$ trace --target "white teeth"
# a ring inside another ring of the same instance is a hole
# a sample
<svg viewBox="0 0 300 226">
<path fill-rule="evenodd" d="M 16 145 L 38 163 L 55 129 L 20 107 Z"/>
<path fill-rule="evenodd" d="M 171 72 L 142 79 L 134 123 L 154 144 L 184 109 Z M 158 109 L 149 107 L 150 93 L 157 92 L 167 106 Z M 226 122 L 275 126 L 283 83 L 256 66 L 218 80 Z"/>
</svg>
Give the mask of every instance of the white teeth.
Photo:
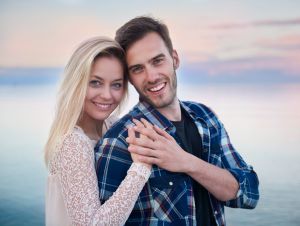
<svg viewBox="0 0 300 226">
<path fill-rule="evenodd" d="M 105 104 L 95 103 L 95 105 L 99 108 L 103 110 L 106 110 L 110 108 L 111 104 Z"/>
<path fill-rule="evenodd" d="M 155 92 L 161 90 L 165 85 L 165 83 L 163 83 L 155 87 L 149 89 L 150 91 Z"/>
</svg>

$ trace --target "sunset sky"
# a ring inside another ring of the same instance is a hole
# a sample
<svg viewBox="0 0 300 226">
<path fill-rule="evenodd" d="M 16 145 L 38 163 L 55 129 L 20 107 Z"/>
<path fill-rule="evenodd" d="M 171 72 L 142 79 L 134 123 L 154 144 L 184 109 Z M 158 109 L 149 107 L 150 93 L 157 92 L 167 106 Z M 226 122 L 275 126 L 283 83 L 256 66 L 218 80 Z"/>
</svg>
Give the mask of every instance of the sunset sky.
<svg viewBox="0 0 300 226">
<path fill-rule="evenodd" d="M 99 35 L 114 37 L 115 30 L 131 18 L 141 15 L 151 15 L 164 21 L 169 27 L 172 39 L 181 59 L 181 65 L 189 73 L 200 72 L 210 77 L 226 75 L 237 76 L 248 76 L 261 73 L 270 76 L 300 81 L 300 1 L 294 0 L 247 0 L 243 1 L 227 0 L 158 0 L 151 1 L 137 0 L 118 1 L 114 0 L 105 1 L 99 0 L 54 0 L 50 1 L 38 0 L 17 1 L 13 0 L 0 0 L 0 67 L 63 67 L 77 44 L 83 40 L 92 36 Z"/>
</svg>

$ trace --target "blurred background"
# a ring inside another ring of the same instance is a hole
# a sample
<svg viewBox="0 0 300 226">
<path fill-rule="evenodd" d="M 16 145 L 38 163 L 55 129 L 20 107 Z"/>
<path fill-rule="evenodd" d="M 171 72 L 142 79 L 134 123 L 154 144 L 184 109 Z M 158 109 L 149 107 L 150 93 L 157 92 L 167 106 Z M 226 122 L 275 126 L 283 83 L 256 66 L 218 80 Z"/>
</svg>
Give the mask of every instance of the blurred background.
<svg viewBox="0 0 300 226">
<path fill-rule="evenodd" d="M 76 0 L 29 0 L 25 1 L 7 0 L 0 0 L 0 193 L 0 225 L 44 225 L 44 197 L 47 172 L 43 160 L 43 148 L 53 116 L 57 89 L 63 68 L 72 52 L 81 41 L 92 36 L 101 35 L 113 37 L 116 30 L 128 20 L 140 15 L 149 15 L 160 19 L 168 25 L 174 47 L 179 54 L 181 62 L 178 72 L 179 88 L 178 92 L 180 99 L 202 102 L 212 108 L 223 122 L 235 147 L 247 162 L 253 166 L 259 176 L 261 198 L 256 209 L 246 210 L 225 208 L 227 225 L 300 225 L 300 175 L 299 153 L 300 123 L 300 1 L 294 0 L 246 0 L 242 1 L 228 0 L 193 0 L 177 1 L 171 0 L 157 1 L 132 0 L 128 1 Z M 139 100 L 135 90 L 130 86 L 130 97 L 125 113 Z"/>
</svg>

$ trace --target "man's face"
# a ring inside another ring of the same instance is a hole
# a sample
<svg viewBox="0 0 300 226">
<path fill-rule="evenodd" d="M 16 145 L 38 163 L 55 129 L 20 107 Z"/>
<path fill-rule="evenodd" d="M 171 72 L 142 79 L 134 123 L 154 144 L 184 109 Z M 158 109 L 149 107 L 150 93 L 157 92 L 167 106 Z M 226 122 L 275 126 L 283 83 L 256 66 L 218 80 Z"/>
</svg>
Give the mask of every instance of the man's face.
<svg viewBox="0 0 300 226">
<path fill-rule="evenodd" d="M 177 82 L 175 70 L 178 68 L 179 60 L 176 51 L 173 51 L 171 56 L 162 38 L 156 32 L 150 32 L 144 37 L 133 44 L 126 52 L 126 58 L 129 70 L 129 79 L 139 94 L 141 98 L 156 108 L 164 108 L 174 103 L 176 99 L 176 94 Z"/>
</svg>

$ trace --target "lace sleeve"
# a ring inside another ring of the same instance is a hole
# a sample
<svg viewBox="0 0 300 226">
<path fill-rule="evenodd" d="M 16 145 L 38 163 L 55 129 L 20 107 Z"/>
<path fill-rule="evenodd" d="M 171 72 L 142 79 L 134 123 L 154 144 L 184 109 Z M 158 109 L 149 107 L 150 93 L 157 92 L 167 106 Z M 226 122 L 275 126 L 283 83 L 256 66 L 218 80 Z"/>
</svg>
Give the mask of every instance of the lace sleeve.
<svg viewBox="0 0 300 226">
<path fill-rule="evenodd" d="M 148 179 L 151 171 L 142 164 L 133 163 L 127 173 L 127 175 L 111 198 L 102 205 L 99 200 L 99 193 L 96 173 L 94 166 L 94 155 L 93 148 L 87 139 L 79 134 L 73 133 L 66 137 L 62 144 L 61 149 L 56 160 L 57 162 L 59 177 L 62 188 L 63 198 L 69 215 L 74 225 L 123 225 L 129 216 L 140 192 Z"/>
</svg>

